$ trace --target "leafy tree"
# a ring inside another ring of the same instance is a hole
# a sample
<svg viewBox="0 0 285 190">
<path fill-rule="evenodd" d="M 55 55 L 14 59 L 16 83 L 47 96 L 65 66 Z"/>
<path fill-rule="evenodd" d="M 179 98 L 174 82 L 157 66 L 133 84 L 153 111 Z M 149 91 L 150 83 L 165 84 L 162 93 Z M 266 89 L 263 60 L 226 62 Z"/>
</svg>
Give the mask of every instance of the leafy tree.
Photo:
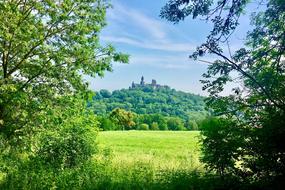
<svg viewBox="0 0 285 190">
<path fill-rule="evenodd" d="M 245 0 L 199 1 L 191 0 L 170 0 L 161 11 L 161 16 L 172 22 L 176 23 L 188 16 L 195 18 L 202 18 L 213 23 L 213 28 L 208 36 L 206 41 L 193 52 L 190 57 L 196 59 L 209 53 L 219 57 L 219 59 L 209 65 L 208 70 L 204 75 L 205 79 L 201 81 L 205 84 L 204 89 L 209 91 L 210 96 L 207 103 L 214 111 L 218 115 L 223 115 L 228 118 L 236 118 L 237 125 L 244 129 L 243 136 L 245 143 L 243 148 L 247 150 L 245 158 L 242 165 L 241 177 L 250 176 L 252 180 L 264 181 L 279 180 L 270 184 L 277 184 L 284 181 L 285 161 L 284 157 L 285 149 L 280 139 L 285 136 L 284 123 L 285 100 L 284 75 L 285 38 L 284 34 L 285 2 L 281 0 L 268 0 L 262 3 L 267 5 L 261 11 L 253 15 L 252 23 L 255 28 L 247 35 L 246 47 L 238 50 L 234 53 L 230 51 L 226 52 L 222 46 L 229 48 L 229 42 L 233 34 L 239 23 L 239 19 L 249 1 Z M 228 82 L 240 82 L 243 88 L 234 88 L 232 94 L 228 96 L 221 96 L 220 94 Z M 227 145 L 227 141 L 218 145 L 222 147 Z M 234 150 L 228 149 L 230 155 Z M 212 141 L 220 142 L 217 138 Z"/>
<path fill-rule="evenodd" d="M 152 90 L 145 90 L 141 87 L 126 89 L 116 90 L 111 93 L 105 90 L 102 90 L 93 97 L 93 101 L 91 101 L 89 106 L 93 108 L 95 113 L 99 115 L 103 115 L 110 112 L 116 108 L 122 108 L 128 111 L 134 112 L 138 114 L 158 114 L 165 116 L 176 116 L 184 119 L 185 121 L 189 116 L 203 120 L 209 112 L 205 111 L 204 97 L 197 95 L 187 93 L 164 87 L 155 89 L 151 86 L 146 88 L 148 89 L 152 88 Z M 152 122 L 145 122 L 150 125 L 153 122 L 158 122 L 160 126 L 159 118 L 153 118 L 156 116 L 153 116 Z"/>
<path fill-rule="evenodd" d="M 185 128 L 188 130 L 199 130 L 198 124 L 197 124 L 195 120 L 187 120 L 185 123 Z"/>
<path fill-rule="evenodd" d="M 150 127 L 151 130 L 159 130 L 159 126 L 157 122 L 153 122 Z"/>
<path fill-rule="evenodd" d="M 83 79 L 83 75 L 96 76 L 103 76 L 104 72 L 112 70 L 111 61 L 128 62 L 128 56 L 118 52 L 110 45 L 104 46 L 100 45 L 99 40 L 100 31 L 106 24 L 105 20 L 106 10 L 111 6 L 106 0 L 77 0 L 55 1 L 19 0 L 17 1 L 0 1 L 0 113 L 0 173 L 6 176 L 1 180 L 0 189 L 36 189 L 40 188 L 49 189 L 57 188 L 68 189 L 73 182 L 78 188 L 89 179 L 92 172 L 88 164 L 91 157 L 97 150 L 95 139 L 98 123 L 93 113 L 87 108 L 86 101 L 91 93 L 87 90 L 88 85 Z"/>
<path fill-rule="evenodd" d="M 0 4 L 0 66 L 0 131 L 9 136 L 34 122 L 45 108 L 53 105 L 56 98 L 62 95 L 73 94 L 87 90 L 87 85 L 82 79 L 82 75 L 102 76 L 105 70 L 111 71 L 111 61 L 128 62 L 128 56 L 121 53 L 117 53 L 113 47 L 108 45 L 104 47 L 99 44 L 99 33 L 106 24 L 105 19 L 106 9 L 110 7 L 109 3 L 104 0 L 95 0 L 85 1 L 81 0 L 59 1 L 52 1 L 21 0 L 17 1 L 1 1 Z"/>
<path fill-rule="evenodd" d="M 102 89 L 102 91 L 101 89 L 99 94 L 103 97 L 101 98 L 110 98 L 111 97 L 111 93 L 107 90 Z"/>
<path fill-rule="evenodd" d="M 50 108 L 42 114 L 39 114 L 41 118 L 37 120 L 38 128 L 33 130 L 33 135 L 29 135 L 24 131 L 8 141 L 3 133 L 0 137 L 0 173 L 5 175 L 0 184 L 1 189 L 23 189 L 28 188 L 33 189 L 58 187 L 63 186 L 67 188 L 75 185 L 81 187 L 82 183 L 81 180 L 88 181 L 92 172 L 89 164 L 93 154 L 97 152 L 97 146 L 96 139 L 98 122 L 92 111 L 86 109 L 86 101 L 79 96 L 65 96 L 57 99 L 57 106 Z M 85 168 L 84 176 L 79 172 L 81 168 Z M 75 182 L 70 181 L 71 174 L 73 179 L 82 179 Z M 29 134 L 32 130 L 28 130 Z M 19 156 L 20 154 L 25 156 Z"/>
<path fill-rule="evenodd" d="M 117 128 L 117 126 L 109 119 L 111 118 L 105 117 L 100 117 L 99 121 L 100 123 L 100 128 L 104 130 L 116 130 Z"/>
<path fill-rule="evenodd" d="M 140 130 L 149 130 L 149 125 L 144 123 L 142 123 L 138 125 L 137 129 Z"/>
<path fill-rule="evenodd" d="M 111 120 L 112 121 L 120 127 L 121 127 L 122 130 L 128 130 L 132 129 L 135 125 L 134 118 L 134 113 L 126 111 L 126 110 L 118 108 L 116 108 L 111 112 L 109 116 Z"/>
<path fill-rule="evenodd" d="M 185 130 L 183 123 L 183 122 L 180 118 L 176 117 L 170 117 L 167 121 L 167 126 L 169 130 Z"/>
<path fill-rule="evenodd" d="M 214 170 L 224 177 L 227 174 L 235 171 L 235 167 L 236 163 L 241 155 L 242 150 L 240 148 L 242 147 L 243 139 L 240 132 L 238 127 L 236 126 L 236 122 L 228 119 L 222 118 L 208 118 L 203 121 L 201 125 L 202 143 L 203 143 L 202 150 L 203 155 L 202 160 L 210 170 Z"/>
</svg>

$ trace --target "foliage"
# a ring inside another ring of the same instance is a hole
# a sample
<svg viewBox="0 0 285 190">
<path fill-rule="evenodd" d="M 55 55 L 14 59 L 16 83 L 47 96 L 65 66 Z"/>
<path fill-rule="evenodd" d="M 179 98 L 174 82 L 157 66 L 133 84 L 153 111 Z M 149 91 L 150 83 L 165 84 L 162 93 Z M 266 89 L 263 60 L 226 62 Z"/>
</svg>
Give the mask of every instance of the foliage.
<svg viewBox="0 0 285 190">
<path fill-rule="evenodd" d="M 157 122 L 153 122 L 150 126 L 150 129 L 153 130 L 159 130 L 159 126 Z"/>
<path fill-rule="evenodd" d="M 90 128 L 90 126 L 81 127 L 77 125 L 73 126 L 69 126 L 64 129 L 60 129 L 60 131 L 46 132 L 40 139 L 40 147 L 35 154 L 37 154 L 37 158 L 45 164 L 47 164 L 51 167 L 58 168 L 58 169 L 71 168 L 79 165 L 83 163 L 91 157 L 95 152 L 94 146 L 95 142 L 95 137 L 96 133 L 92 136 L 90 136 L 88 127 Z"/>
<path fill-rule="evenodd" d="M 109 3 L 104 0 L 93 0 L 87 1 L 81 0 L 59 1 L 42 1 L 30 0 L 28 1 L 20 0 L 18 1 L 1 1 L 0 4 L 0 73 L 0 132 L 8 136 L 14 135 L 15 131 L 20 131 L 31 125 L 35 125 L 35 121 L 40 117 L 45 108 L 55 106 L 54 100 L 59 96 L 70 94 L 74 94 L 87 90 L 87 85 L 82 79 L 82 75 L 87 75 L 94 76 L 98 75 L 102 76 L 105 70 L 111 71 L 111 61 L 128 62 L 128 56 L 121 53 L 116 52 L 114 48 L 108 45 L 104 47 L 100 45 L 98 36 L 102 28 L 106 25 L 105 21 L 106 9 L 110 7 Z"/>
<path fill-rule="evenodd" d="M 97 149 L 96 140 L 98 123 L 92 112 L 86 110 L 86 102 L 79 97 L 63 97 L 58 99 L 59 106 L 49 110 L 50 115 L 45 115 L 42 125 L 45 127 L 38 128 L 31 135 L 25 134 L 15 139 L 19 143 L 25 142 L 24 147 L 20 146 L 16 146 L 4 134 L 1 139 L 0 173 L 5 176 L 0 183 L 1 189 L 42 189 L 58 187 L 66 188 L 74 185 L 80 187 L 80 183 L 89 176 L 79 173 L 89 169 L 91 157 L 96 153 Z M 61 103 L 67 106 L 64 109 L 61 105 Z M 77 179 L 82 181 L 73 182 Z"/>
<path fill-rule="evenodd" d="M 197 122 L 194 120 L 187 120 L 184 125 L 187 130 L 199 130 L 199 128 Z"/>
<path fill-rule="evenodd" d="M 99 42 L 99 33 L 106 24 L 105 19 L 106 11 L 110 6 L 109 2 L 104 0 L 95 0 L 85 1 L 81 0 L 53 1 L 20 0 L 18 1 L 0 1 L 0 99 L 0 178 L 0 189 L 68 189 L 72 187 L 76 189 L 81 188 L 91 175 L 90 168 L 94 169 L 90 161 L 97 149 L 95 141 L 98 123 L 93 113 L 86 109 L 86 102 L 89 95 L 88 85 L 83 79 L 82 75 L 97 76 L 103 76 L 104 71 L 112 71 L 112 61 L 128 62 L 128 56 L 118 52 L 110 45 L 102 46 Z"/>
<path fill-rule="evenodd" d="M 123 129 L 123 126 L 126 126 L 126 129 L 133 129 L 134 124 L 139 128 L 140 124 L 147 124 L 151 130 L 186 130 L 186 128 L 182 126 L 190 120 L 195 128 L 188 126 L 188 130 L 197 130 L 198 126 L 194 123 L 199 123 L 210 114 L 204 108 L 204 97 L 175 90 L 168 87 L 161 87 L 155 88 L 151 86 L 137 86 L 129 89 L 116 90 L 112 92 L 105 90 L 98 91 L 94 97 L 93 95 L 93 100 L 88 102 L 88 107 L 94 110 L 95 114 L 100 116 L 101 125 L 100 125 L 103 130 L 114 130 Z M 117 112 L 121 112 L 121 118 L 128 117 L 128 113 L 135 113 L 135 117 L 131 119 L 133 122 L 125 120 L 123 123 L 118 123 L 118 118 L 114 119 L 112 115 L 116 115 L 114 109 Z M 168 120 L 172 120 L 172 117 L 176 117 L 179 122 L 173 123 L 170 129 L 167 123 Z M 172 126 L 176 124 L 179 126 Z M 133 126 L 128 126 L 130 124 Z"/>
<path fill-rule="evenodd" d="M 144 89 L 147 87 L 135 87 L 135 88 L 116 90 L 111 93 L 105 90 L 102 90 L 96 93 L 94 97 L 92 102 L 89 102 L 89 106 L 93 109 L 95 114 L 101 115 L 105 115 L 111 111 L 116 108 L 121 108 L 133 112 L 137 114 L 160 114 L 164 116 L 176 116 L 181 118 L 185 120 L 193 113 L 194 114 L 200 115 L 202 119 L 209 113 L 205 110 L 204 97 L 201 96 L 183 92 L 168 88 L 154 88 L 148 87 L 149 90 Z"/>
<path fill-rule="evenodd" d="M 141 130 L 149 130 L 147 129 L 154 130 L 199 130 L 199 127 L 201 120 L 199 120 L 199 126 L 195 120 L 187 119 L 189 120 L 185 121 L 178 117 L 167 117 L 157 113 L 155 114 L 135 114 L 120 108 L 116 108 L 108 116 L 104 115 L 98 117 L 99 125 L 100 128 L 105 131 L 112 130 L 130 130 L 134 129 Z M 195 115 L 203 115 L 200 117 L 190 117 L 193 118 L 200 118 L 205 117 L 206 114 L 199 114 L 199 113 Z"/>
<path fill-rule="evenodd" d="M 142 123 L 138 125 L 137 129 L 140 130 L 149 130 L 149 125 L 144 123 Z"/>
<path fill-rule="evenodd" d="M 100 123 L 100 128 L 106 131 L 109 130 L 117 130 L 118 128 L 116 124 L 112 122 L 112 120 L 108 117 L 100 116 L 102 117 L 98 117 L 99 125 Z"/>
<path fill-rule="evenodd" d="M 137 115 L 136 122 L 137 124 L 141 123 L 145 123 L 149 125 L 150 126 L 154 124 L 152 123 L 156 123 L 158 126 L 159 130 L 165 130 L 169 129 L 167 127 L 167 117 L 164 116 L 160 114 L 155 113 L 157 114 L 143 114 Z"/>
<path fill-rule="evenodd" d="M 118 108 L 116 108 L 110 113 L 109 117 L 113 122 L 113 123 L 117 124 L 120 128 L 120 129 L 124 130 L 128 130 L 133 129 L 134 125 L 135 127 L 134 117 L 134 113 L 126 111 L 126 110 Z"/>
<path fill-rule="evenodd" d="M 250 180 L 250 183 L 271 184 L 273 189 L 281 184 L 284 180 L 285 162 L 284 158 L 285 151 L 282 139 L 285 134 L 284 127 L 285 97 L 284 80 L 285 82 L 284 73 L 285 40 L 284 31 L 285 5 L 284 1 L 278 0 L 259 1 L 260 5 L 265 5 L 260 11 L 253 14 L 252 20 L 253 30 L 248 33 L 245 47 L 238 50 L 234 53 L 225 51 L 225 46 L 230 49 L 229 43 L 233 34 L 239 23 L 239 19 L 249 1 L 245 0 L 200 1 L 190 0 L 170 0 L 162 10 L 161 15 L 163 18 L 176 23 L 190 15 L 194 18 L 203 18 L 208 21 L 212 22 L 213 28 L 207 38 L 206 42 L 197 48 L 190 57 L 196 59 L 205 55 L 208 53 L 217 56 L 219 59 L 209 65 L 208 70 L 203 76 L 204 89 L 209 91 L 210 97 L 207 101 L 207 105 L 213 109 L 216 115 L 223 115 L 224 119 L 220 127 L 208 128 L 204 134 L 209 141 L 203 141 L 207 153 L 211 152 L 208 142 L 217 143 L 218 148 L 227 147 L 224 154 L 229 154 L 229 159 L 236 153 L 242 158 L 240 171 L 237 174 L 240 178 Z M 242 134 L 240 141 L 243 152 L 236 152 L 235 142 L 233 149 L 229 147 L 229 142 L 216 138 L 219 133 L 224 134 L 229 134 L 231 138 L 236 135 Z M 229 82 L 239 82 L 242 88 L 238 87 L 233 88 L 233 93 L 227 96 L 221 96 L 220 93 Z M 233 129 L 226 121 L 230 122 L 233 118 L 235 122 L 235 126 L 238 126 L 239 130 Z M 208 163 L 214 164 L 212 166 L 218 167 L 219 165 L 213 157 Z M 227 169 L 231 169 L 233 164 L 229 164 Z"/>
<path fill-rule="evenodd" d="M 239 160 L 242 153 L 243 138 L 242 138 L 238 127 L 235 121 L 223 118 L 208 118 L 202 122 L 201 129 L 201 136 L 202 134 L 201 140 L 203 145 L 201 149 L 203 153 L 202 161 L 206 164 L 206 167 L 217 172 L 222 176 L 226 176 L 225 175 L 235 171 L 236 164 Z"/>
<path fill-rule="evenodd" d="M 176 117 L 172 117 L 168 119 L 167 122 L 167 126 L 169 130 L 186 130 L 186 128 L 184 128 L 183 122 L 180 118 Z"/>
</svg>

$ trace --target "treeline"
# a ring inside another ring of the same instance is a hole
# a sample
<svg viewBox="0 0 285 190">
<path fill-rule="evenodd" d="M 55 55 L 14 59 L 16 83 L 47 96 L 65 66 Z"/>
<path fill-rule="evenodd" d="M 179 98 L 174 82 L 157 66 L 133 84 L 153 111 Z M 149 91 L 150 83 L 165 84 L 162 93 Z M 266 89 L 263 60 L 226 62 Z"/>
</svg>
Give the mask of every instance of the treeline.
<svg viewBox="0 0 285 190">
<path fill-rule="evenodd" d="M 157 114 L 137 114 L 120 108 L 116 108 L 107 115 L 98 116 L 99 126 L 102 130 L 171 130 L 175 131 L 190 130 L 199 130 L 199 126 L 202 121 L 207 115 L 205 112 L 201 113 L 193 113 L 192 118 L 190 119 L 184 120 L 179 117 L 171 116 L 165 116 L 161 114 L 155 113 Z"/>
<path fill-rule="evenodd" d="M 88 104 L 88 107 L 99 117 L 100 127 L 103 130 L 199 130 L 199 123 L 211 113 L 205 110 L 204 98 L 202 96 L 175 90 L 167 86 L 157 88 L 147 85 L 145 86 L 138 86 L 134 88 L 116 90 L 112 92 L 105 90 L 99 90 Z"/>
<path fill-rule="evenodd" d="M 142 87 L 138 87 L 127 89 L 116 90 L 110 93 L 108 90 L 101 90 L 93 97 L 93 101 L 89 102 L 89 106 L 93 109 L 94 113 L 98 115 L 107 115 L 113 110 L 117 108 L 121 108 L 138 114 L 159 114 L 163 116 L 170 117 L 179 117 L 185 121 L 189 119 L 193 115 L 197 115 L 196 113 L 203 115 L 207 112 L 208 113 L 205 109 L 204 97 L 197 95 L 180 91 L 177 91 L 168 87 L 154 88 L 150 86 L 146 86 Z"/>
</svg>

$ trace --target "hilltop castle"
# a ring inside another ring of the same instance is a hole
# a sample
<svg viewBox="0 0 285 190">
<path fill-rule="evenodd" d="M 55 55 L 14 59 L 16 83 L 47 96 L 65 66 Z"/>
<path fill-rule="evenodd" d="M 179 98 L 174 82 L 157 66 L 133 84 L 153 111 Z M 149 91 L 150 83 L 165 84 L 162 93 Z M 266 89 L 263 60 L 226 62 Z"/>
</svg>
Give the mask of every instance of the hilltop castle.
<svg viewBox="0 0 285 190">
<path fill-rule="evenodd" d="M 145 83 L 144 78 L 142 75 L 141 80 L 139 84 L 132 82 L 132 84 L 130 88 L 131 89 L 137 88 L 140 87 L 151 87 L 155 89 L 160 88 L 170 88 L 166 85 L 161 85 L 157 84 L 156 80 L 154 79 L 151 80 L 153 81 L 149 84 Z"/>
</svg>

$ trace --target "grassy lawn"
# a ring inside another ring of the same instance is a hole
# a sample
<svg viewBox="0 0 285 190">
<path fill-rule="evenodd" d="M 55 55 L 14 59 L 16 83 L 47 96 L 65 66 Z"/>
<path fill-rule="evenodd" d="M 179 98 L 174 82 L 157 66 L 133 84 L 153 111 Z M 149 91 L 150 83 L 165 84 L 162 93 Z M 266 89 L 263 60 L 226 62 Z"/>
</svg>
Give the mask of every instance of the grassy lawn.
<svg viewBox="0 0 285 190">
<path fill-rule="evenodd" d="M 148 164 L 157 169 L 170 170 L 199 168 L 201 165 L 199 162 L 199 147 L 198 143 L 199 137 L 199 132 L 195 131 L 105 131 L 98 134 L 98 141 L 100 149 L 105 149 L 110 150 L 112 157 L 112 164 L 117 167 L 122 167 L 128 165 L 134 165 L 135 163 Z"/>
</svg>

